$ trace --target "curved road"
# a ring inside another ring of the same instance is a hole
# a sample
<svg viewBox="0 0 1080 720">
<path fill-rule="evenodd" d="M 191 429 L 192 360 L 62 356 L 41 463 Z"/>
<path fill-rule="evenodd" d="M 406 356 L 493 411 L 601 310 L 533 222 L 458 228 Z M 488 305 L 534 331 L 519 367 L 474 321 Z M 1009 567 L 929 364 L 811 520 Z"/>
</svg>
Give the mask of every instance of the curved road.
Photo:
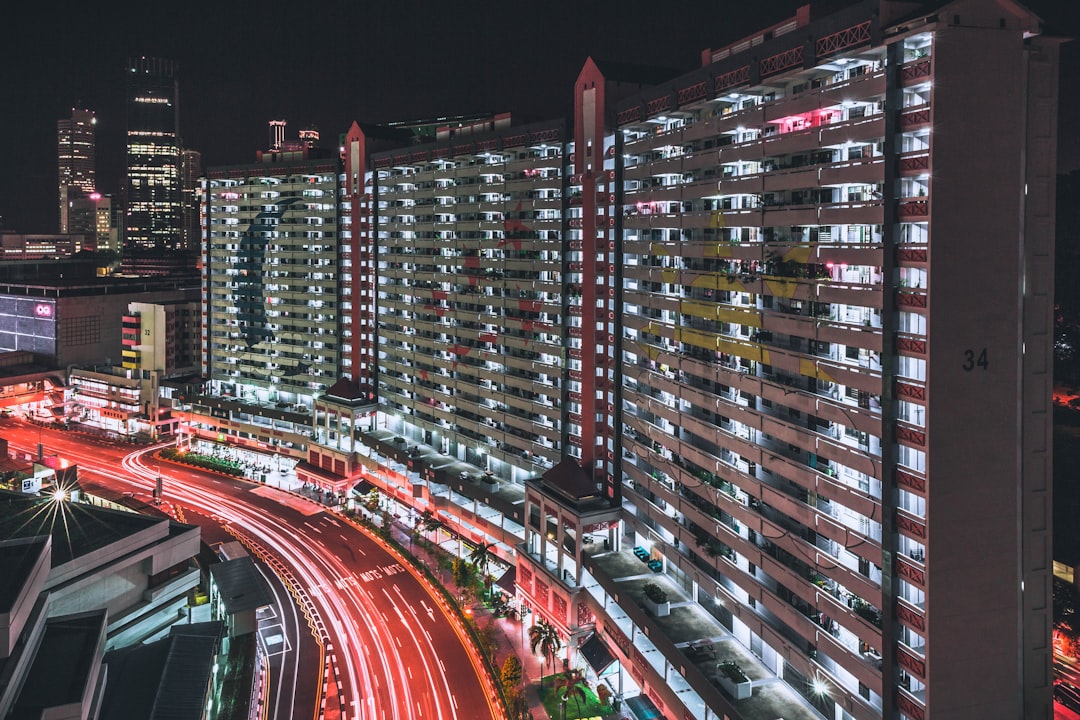
<svg viewBox="0 0 1080 720">
<path fill-rule="evenodd" d="M 324 680 L 321 701 L 313 714 L 315 718 L 401 718 L 463 720 L 501 717 L 485 673 L 455 616 L 443 605 L 439 595 L 402 560 L 355 526 L 315 502 L 265 486 L 223 478 L 181 466 L 161 462 L 165 503 L 211 516 L 277 572 L 305 614 L 325 654 L 321 669 L 309 668 Z M 132 484 L 149 495 L 158 472 L 158 461 L 148 456 L 156 447 L 127 453 L 125 448 L 56 431 L 43 430 L 47 455 L 57 451 L 80 466 L 80 472 L 102 476 L 103 483 L 124 491 Z M 293 714 L 283 707 L 280 688 L 293 681 L 283 677 L 271 705 L 282 718 Z M 12 445 L 28 451 L 37 428 L 26 426 L 17 429 L 24 442 Z M 16 429 L 15 423 L 4 422 L 5 430 Z M 297 718 L 308 714 L 301 708 L 296 708 Z"/>
</svg>

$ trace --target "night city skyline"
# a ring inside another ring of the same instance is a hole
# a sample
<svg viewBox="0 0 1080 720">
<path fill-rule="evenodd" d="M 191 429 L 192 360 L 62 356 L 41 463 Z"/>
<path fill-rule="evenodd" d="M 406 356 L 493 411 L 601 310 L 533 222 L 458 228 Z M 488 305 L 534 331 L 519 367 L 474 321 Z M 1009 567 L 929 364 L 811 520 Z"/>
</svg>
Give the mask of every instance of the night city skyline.
<svg viewBox="0 0 1080 720">
<path fill-rule="evenodd" d="M 0 719 L 62 713 L 111 720 L 172 714 L 185 720 L 419 718 L 694 720 L 1049 720 L 1080 709 L 1080 484 L 1080 87 L 1080 0 L 806 0 L 442 5 L 350 2 L 135 5 L 29 8 L 0 69 L 0 552 Z"/>
<path fill-rule="evenodd" d="M 24 6 L 25 21 L 0 53 L 5 59 L 2 74 L 5 111 L 0 116 L 0 151 L 6 171 L 0 179 L 0 228 L 18 232 L 55 232 L 57 228 L 56 186 L 56 125 L 77 103 L 97 113 L 97 189 L 115 196 L 122 184 L 124 168 L 124 69 L 129 57 L 145 55 L 177 61 L 180 69 L 180 129 L 184 146 L 202 152 L 203 167 L 249 162 L 267 143 L 267 121 L 285 118 L 291 139 L 301 127 L 317 126 L 327 148 L 354 122 L 383 122 L 491 112 L 512 112 L 515 124 L 565 117 L 569 109 L 571 85 L 586 57 L 670 69 L 674 75 L 699 67 L 701 50 L 715 48 L 789 16 L 805 1 L 693 3 L 693 12 L 658 13 L 653 4 L 606 1 L 582 4 L 556 3 L 539 14 L 509 5 L 432 6 L 407 1 L 371 8 L 366 4 L 320 2 L 302 16 L 287 2 L 225 4 L 208 9 L 192 3 L 177 17 L 163 5 L 73 3 L 54 15 L 53 6 Z M 1080 167 L 1080 134 L 1067 130 L 1080 124 L 1080 94 L 1071 90 L 1080 55 L 1071 41 L 1062 50 L 1059 172 Z M 1057 0 L 1035 0 L 1027 5 L 1043 18 L 1050 32 L 1067 35 L 1080 31 L 1080 6 Z M 810 2 L 812 18 L 854 4 L 849 0 Z"/>
</svg>

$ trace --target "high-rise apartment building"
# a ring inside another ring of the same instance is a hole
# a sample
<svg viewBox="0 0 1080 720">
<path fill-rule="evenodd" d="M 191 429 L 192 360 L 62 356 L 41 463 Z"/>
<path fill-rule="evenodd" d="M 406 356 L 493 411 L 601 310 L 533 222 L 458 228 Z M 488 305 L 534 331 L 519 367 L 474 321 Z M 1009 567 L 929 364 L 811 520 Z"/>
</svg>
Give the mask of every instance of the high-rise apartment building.
<svg viewBox="0 0 1080 720">
<path fill-rule="evenodd" d="M 62 119 L 57 122 L 58 154 L 59 232 L 64 233 L 75 231 L 69 227 L 70 208 L 73 201 L 86 197 L 95 191 L 95 133 L 96 119 L 94 111 L 82 108 L 73 108 L 70 118 Z"/>
<path fill-rule="evenodd" d="M 293 153 L 262 153 L 260 163 L 209 169 L 205 182 L 203 214 L 206 230 L 202 261 L 204 296 L 204 373 L 216 390 L 234 397 L 309 404 L 315 393 L 335 383 L 341 366 L 341 352 L 348 338 L 342 336 L 341 315 L 342 251 L 339 244 L 339 158 L 306 151 Z"/>
<path fill-rule="evenodd" d="M 128 370 L 155 372 L 165 378 L 198 373 L 200 362 L 201 327 L 200 321 L 201 303 L 196 295 L 186 299 L 164 302 L 131 302 L 123 316 L 122 357 L 122 367 Z"/>
<path fill-rule="evenodd" d="M 564 362 L 576 364 L 581 356 L 579 333 L 557 319 L 562 316 L 563 262 L 562 198 L 565 131 L 561 122 L 545 126 L 508 130 L 479 142 L 467 134 L 441 147 L 383 154 L 374 158 L 379 282 L 375 303 L 379 332 L 380 403 L 389 429 L 441 450 L 449 455 L 521 481 L 556 464 L 565 451 L 580 457 L 580 446 L 569 452 L 563 443 Z"/>
<path fill-rule="evenodd" d="M 573 663 L 584 662 L 635 710 L 668 717 L 827 720 L 1051 717 L 1050 413 L 1057 44 L 1028 10 L 1010 0 L 909 3 L 863 0 L 833 15 L 813 19 L 808 11 L 703 56 L 701 68 L 679 77 L 627 84 L 624 69 L 587 61 L 575 84 L 573 118 L 521 128 L 486 123 L 436 133 L 432 142 L 376 151 L 356 125 L 346 136 L 340 182 L 285 164 L 226 172 L 209 180 L 208 354 L 217 383 L 273 388 L 329 341 L 318 317 L 319 288 L 338 299 L 339 357 L 319 369 L 379 390 L 376 423 L 319 430 L 307 448 L 329 473 L 348 474 L 364 463 L 370 483 L 393 485 L 394 472 L 355 460 L 354 437 L 403 462 L 396 441 L 423 448 L 400 474 L 416 510 L 432 509 L 474 541 L 500 541 L 499 554 L 516 554 L 517 601 L 557 627 Z M 306 235 L 326 225 L 303 190 L 341 193 L 338 240 Z M 439 473 L 453 462 L 470 463 L 502 485 L 498 497 Z M 325 252 L 342 262 L 333 291 L 311 275 Z"/>
<path fill-rule="evenodd" d="M 390 429 L 456 457 L 470 440 L 493 458 L 502 481 L 539 473 L 532 459 L 583 458 L 584 483 L 555 470 L 526 485 L 527 521 L 516 575 L 520 597 L 578 644 L 595 627 L 621 664 L 619 692 L 640 692 L 662 712 L 688 717 L 1048 717 L 1050 703 L 1049 408 L 1056 45 L 1021 6 L 953 2 L 918 12 L 890 2 L 865 2 L 811 23 L 808 11 L 731 46 L 704 53 L 702 69 L 625 100 L 611 101 L 602 68 L 587 63 L 576 87 L 572 140 L 521 149 L 499 136 L 375 158 L 379 280 L 380 409 Z M 561 157 L 551 225 L 561 245 L 549 251 L 533 238 L 550 157 Z M 680 611 L 643 613 L 643 584 L 633 547 Z M 622 520 L 615 535 L 593 500 L 597 494 L 622 501 Z M 529 231 L 520 251 L 540 253 L 523 265 L 513 256 L 519 229 Z M 723 661 L 737 663 L 750 685 L 729 682 Z"/>
<path fill-rule="evenodd" d="M 170 60 L 151 57 L 139 57 L 130 59 L 125 72 L 127 127 L 127 146 L 126 209 L 124 248 L 135 250 L 182 250 L 181 211 L 182 202 L 179 127 L 178 64 Z"/>
</svg>

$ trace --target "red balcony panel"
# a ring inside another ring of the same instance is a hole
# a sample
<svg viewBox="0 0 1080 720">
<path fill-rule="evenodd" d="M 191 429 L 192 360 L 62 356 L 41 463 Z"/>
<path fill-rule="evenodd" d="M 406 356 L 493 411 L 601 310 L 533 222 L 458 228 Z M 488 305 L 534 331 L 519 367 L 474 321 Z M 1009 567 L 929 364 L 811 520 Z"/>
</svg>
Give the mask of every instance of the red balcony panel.
<svg viewBox="0 0 1080 720">
<path fill-rule="evenodd" d="M 922 542 L 926 541 L 926 532 L 925 525 L 919 521 L 901 512 L 897 514 L 897 527 L 903 533 Z"/>
<path fill-rule="evenodd" d="M 901 218 L 922 217 L 927 217 L 929 212 L 928 201 L 924 200 L 905 200 L 900 203 L 899 208 L 899 214 Z"/>
<path fill-rule="evenodd" d="M 897 658 L 898 664 L 910 673 L 921 680 L 925 680 L 926 674 L 925 661 L 918 657 L 913 653 L 902 647 L 897 647 Z"/>
<path fill-rule="evenodd" d="M 896 617 L 903 623 L 920 633 L 925 633 L 925 618 L 915 610 L 901 603 L 897 603 L 896 610 Z"/>
<path fill-rule="evenodd" d="M 902 307 L 926 309 L 927 305 L 927 295 L 923 293 L 901 292 L 897 294 L 897 304 Z"/>
<path fill-rule="evenodd" d="M 905 173 L 924 171 L 929 169 L 929 155 L 926 154 L 903 157 L 900 160 L 900 170 Z"/>
<path fill-rule="evenodd" d="M 929 78 L 932 70 L 930 59 L 924 59 L 924 60 L 906 65 L 901 68 L 901 78 L 903 82 L 916 81 L 925 78 Z"/>
<path fill-rule="evenodd" d="M 929 108 L 923 108 L 906 112 L 900 114 L 900 126 L 905 129 L 929 123 L 931 119 Z"/>
<path fill-rule="evenodd" d="M 928 260 L 928 250 L 925 248 L 909 248 L 901 247 L 898 251 L 898 260 L 904 264 L 913 264 L 926 263 Z"/>
<path fill-rule="evenodd" d="M 911 384 L 897 381 L 895 386 L 897 396 L 919 401 L 925 401 L 926 397 L 925 388 L 921 386 Z"/>
<path fill-rule="evenodd" d="M 925 720 L 925 712 L 921 705 L 918 704 L 918 701 L 901 692 L 897 694 L 897 707 L 906 715 L 914 720 Z"/>
<path fill-rule="evenodd" d="M 897 557 L 895 564 L 897 574 L 909 582 L 914 584 L 925 589 L 925 572 L 921 569 L 913 565 L 908 563 L 901 557 Z"/>
</svg>

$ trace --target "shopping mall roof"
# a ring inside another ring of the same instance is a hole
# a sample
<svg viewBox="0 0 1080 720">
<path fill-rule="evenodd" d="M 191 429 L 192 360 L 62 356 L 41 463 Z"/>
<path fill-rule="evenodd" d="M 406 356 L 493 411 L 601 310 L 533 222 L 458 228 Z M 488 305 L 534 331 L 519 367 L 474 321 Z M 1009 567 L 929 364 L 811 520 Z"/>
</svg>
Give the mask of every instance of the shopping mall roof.
<svg viewBox="0 0 1080 720">
<path fill-rule="evenodd" d="M 221 621 L 172 626 L 168 637 L 151 643 L 126 647 L 109 652 L 103 661 L 109 665 L 109 680 L 102 703 L 100 720 L 126 720 L 130 718 L 147 718 L 151 720 L 200 720 L 206 701 L 206 695 L 222 632 Z"/>
<path fill-rule="evenodd" d="M 149 517 L 139 514 L 108 509 L 46 497 L 0 490 L 0 538 L 13 539 L 52 535 L 52 566 L 56 567 L 130 537 L 157 524 L 171 522 L 167 519 Z"/>
<path fill-rule="evenodd" d="M 33 570 L 42 553 L 48 552 L 48 537 L 35 537 L 0 541 L 0 578 L 4 578 L 0 585 L 0 613 L 6 613 L 11 610 L 22 589 L 30 578 Z"/>
<path fill-rule="evenodd" d="M 215 564 L 210 569 L 211 577 L 218 588 L 226 610 L 230 615 L 271 605 L 273 601 L 266 581 L 258 571 L 252 558 L 248 556 Z"/>
<path fill-rule="evenodd" d="M 46 622 L 44 634 L 15 704 L 7 717 L 11 720 L 36 720 L 41 717 L 48 717 L 47 709 L 82 702 L 88 682 L 95 682 L 92 672 L 104 637 L 107 611 L 102 609 L 97 611 L 51 618 Z"/>
</svg>

